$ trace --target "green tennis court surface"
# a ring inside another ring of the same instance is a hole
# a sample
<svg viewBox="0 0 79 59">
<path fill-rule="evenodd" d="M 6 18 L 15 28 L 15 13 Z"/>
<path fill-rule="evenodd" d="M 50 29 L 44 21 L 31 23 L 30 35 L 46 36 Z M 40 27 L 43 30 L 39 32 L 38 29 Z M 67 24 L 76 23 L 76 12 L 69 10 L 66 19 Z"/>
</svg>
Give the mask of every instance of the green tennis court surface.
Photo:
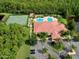
<svg viewBox="0 0 79 59">
<path fill-rule="evenodd" d="M 12 24 L 16 23 L 17 24 L 26 25 L 28 21 L 27 22 L 28 18 L 28 15 L 18 15 L 16 16 L 15 14 L 14 16 L 10 16 L 7 21 L 6 23 L 8 24 Z"/>
</svg>

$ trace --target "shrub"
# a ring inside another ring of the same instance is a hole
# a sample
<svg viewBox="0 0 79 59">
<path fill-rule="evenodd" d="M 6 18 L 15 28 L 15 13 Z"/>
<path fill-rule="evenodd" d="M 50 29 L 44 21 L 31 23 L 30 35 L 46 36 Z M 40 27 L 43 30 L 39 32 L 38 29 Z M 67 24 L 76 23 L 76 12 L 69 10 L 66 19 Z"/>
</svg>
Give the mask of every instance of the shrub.
<svg viewBox="0 0 79 59">
<path fill-rule="evenodd" d="M 48 59 L 57 59 L 55 57 L 50 55 L 49 53 L 48 55 Z"/>
<path fill-rule="evenodd" d="M 67 59 L 72 59 L 72 56 L 68 55 L 64 58 Z"/>
<path fill-rule="evenodd" d="M 47 53 L 48 48 L 47 50 L 47 48 L 43 48 L 42 52 L 45 53 Z"/>
</svg>

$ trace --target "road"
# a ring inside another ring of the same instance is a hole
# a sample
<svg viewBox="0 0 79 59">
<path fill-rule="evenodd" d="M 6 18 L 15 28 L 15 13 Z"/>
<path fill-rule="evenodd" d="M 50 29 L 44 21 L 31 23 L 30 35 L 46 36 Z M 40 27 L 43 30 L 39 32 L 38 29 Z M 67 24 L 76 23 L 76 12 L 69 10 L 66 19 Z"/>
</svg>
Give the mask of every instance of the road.
<svg viewBox="0 0 79 59">
<path fill-rule="evenodd" d="M 79 33 L 79 22 L 76 22 L 77 26 L 77 30 Z"/>
<path fill-rule="evenodd" d="M 47 42 L 45 42 L 45 46 L 48 50 L 48 53 L 51 55 L 56 57 L 56 59 L 60 59 L 59 55 L 55 52 L 54 51 L 52 47 L 47 44 Z"/>
<path fill-rule="evenodd" d="M 79 59 L 79 42 L 73 42 L 71 43 L 77 47 L 76 51 L 76 55 L 72 57 L 74 58 L 72 59 Z"/>
<path fill-rule="evenodd" d="M 53 51 L 52 47 L 51 47 L 46 43 L 48 42 L 46 42 L 42 44 L 39 40 L 38 43 L 34 46 L 31 48 L 35 48 L 36 52 L 35 50 L 36 53 L 32 56 L 34 56 L 38 59 L 47 59 L 48 58 L 47 55 L 43 54 L 37 50 L 42 50 L 43 46 L 44 47 L 48 49 L 48 53 L 52 56 L 55 56 L 57 58 L 55 59 L 60 59 L 59 55 L 55 52 Z"/>
<path fill-rule="evenodd" d="M 70 44 L 76 46 L 78 48 L 75 50 L 76 54 L 77 55 L 72 55 L 72 59 L 79 59 L 79 42 L 75 42 L 73 41 L 68 42 L 61 40 L 66 48 L 67 47 L 70 45 Z"/>
</svg>

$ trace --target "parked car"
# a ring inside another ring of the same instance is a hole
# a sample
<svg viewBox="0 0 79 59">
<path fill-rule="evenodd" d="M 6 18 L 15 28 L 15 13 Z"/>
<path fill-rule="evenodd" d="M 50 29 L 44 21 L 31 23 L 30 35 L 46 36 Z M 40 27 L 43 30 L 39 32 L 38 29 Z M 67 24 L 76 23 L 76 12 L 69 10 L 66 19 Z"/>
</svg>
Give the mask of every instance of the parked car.
<svg viewBox="0 0 79 59">
<path fill-rule="evenodd" d="M 32 52 L 29 54 L 35 54 L 35 49 L 29 50 Z"/>
</svg>

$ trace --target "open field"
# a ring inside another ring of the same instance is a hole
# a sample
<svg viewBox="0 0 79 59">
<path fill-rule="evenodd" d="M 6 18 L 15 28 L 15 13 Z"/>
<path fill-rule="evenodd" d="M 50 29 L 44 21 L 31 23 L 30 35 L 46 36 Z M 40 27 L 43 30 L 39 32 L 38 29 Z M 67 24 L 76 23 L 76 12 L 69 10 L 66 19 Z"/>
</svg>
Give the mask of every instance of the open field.
<svg viewBox="0 0 79 59">
<path fill-rule="evenodd" d="M 17 53 L 16 58 L 17 59 L 27 59 L 25 58 L 29 57 L 30 53 L 30 47 L 28 45 L 25 45 L 21 46 L 21 47 Z"/>
</svg>

